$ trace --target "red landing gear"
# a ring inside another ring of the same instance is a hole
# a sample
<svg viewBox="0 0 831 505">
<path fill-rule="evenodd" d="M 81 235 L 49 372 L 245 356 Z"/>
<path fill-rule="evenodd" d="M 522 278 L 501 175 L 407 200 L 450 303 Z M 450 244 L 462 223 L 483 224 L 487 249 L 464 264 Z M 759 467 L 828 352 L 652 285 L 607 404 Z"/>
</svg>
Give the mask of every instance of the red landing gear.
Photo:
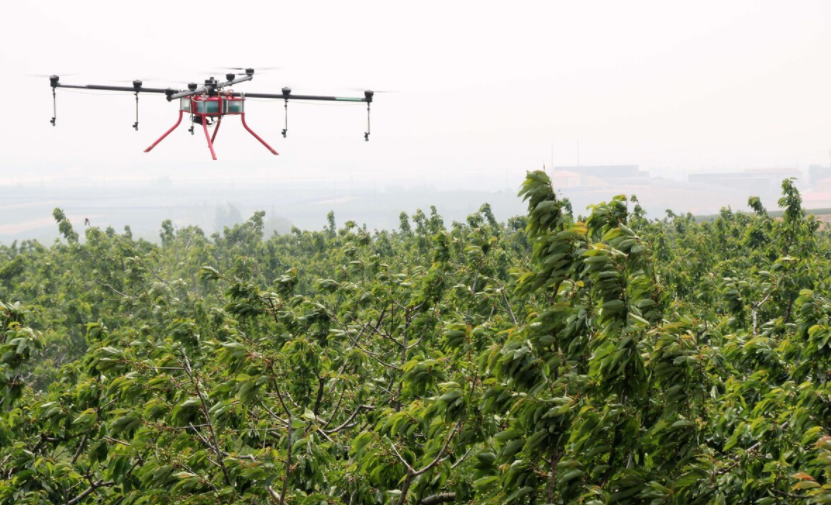
<svg viewBox="0 0 831 505">
<path fill-rule="evenodd" d="M 259 141 L 270 151 L 275 155 L 279 154 L 273 149 L 263 140 L 255 133 L 249 128 L 246 122 L 245 117 L 245 112 L 241 114 L 242 123 L 245 129 L 253 136 Z"/>
<path fill-rule="evenodd" d="M 206 118 L 202 115 L 202 124 L 203 128 L 207 141 L 210 152 L 213 160 L 217 160 L 217 158 L 213 148 L 213 144 L 207 128 Z"/>
<path fill-rule="evenodd" d="M 247 125 L 243 106 L 244 98 L 234 97 L 224 97 L 220 96 L 208 97 L 196 96 L 182 99 L 177 123 L 149 147 L 144 151 L 149 152 L 181 124 L 183 114 L 187 112 L 192 114 L 195 122 L 201 123 L 213 161 L 217 159 L 213 146 L 222 120 L 225 115 L 239 115 L 246 130 L 272 153 L 278 155 L 277 151 L 272 148 Z M 208 133 L 207 122 L 209 117 L 215 117 L 217 122 L 212 136 Z"/>
<path fill-rule="evenodd" d="M 178 127 L 182 120 L 183 115 L 183 111 L 180 109 L 178 119 L 174 126 L 165 133 L 155 142 L 144 151 L 145 153 L 149 152 L 158 144 L 165 138 L 174 130 Z"/>
</svg>

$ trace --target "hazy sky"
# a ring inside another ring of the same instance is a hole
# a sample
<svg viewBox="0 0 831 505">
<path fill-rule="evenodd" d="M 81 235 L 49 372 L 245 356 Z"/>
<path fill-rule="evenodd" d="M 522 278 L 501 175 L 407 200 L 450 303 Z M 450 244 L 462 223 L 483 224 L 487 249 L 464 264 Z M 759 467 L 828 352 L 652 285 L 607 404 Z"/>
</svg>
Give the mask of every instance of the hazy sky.
<svg viewBox="0 0 831 505">
<path fill-rule="evenodd" d="M 831 3 L 820 1 L 558 1 L 281 2 L 41 1 L 8 2 L 0 35 L 0 73 L 7 93 L 0 118 L 0 182 L 59 177 L 123 179 L 261 178 L 416 182 L 459 184 L 472 179 L 517 182 L 523 173 L 553 160 L 555 164 L 576 164 L 578 140 L 582 164 L 636 163 L 655 172 L 768 167 L 804 167 L 811 163 L 828 163 L 831 142 Z M 282 139 L 283 103 L 248 103 L 248 124 L 282 153 L 274 158 L 232 119 L 223 126 L 217 140 L 218 162 L 211 162 L 201 131 L 191 138 L 184 124 L 149 155 L 141 151 L 176 121 L 176 107 L 159 96 L 143 96 L 139 132 L 133 132 L 133 95 L 93 95 L 58 91 L 58 127 L 49 125 L 52 105 L 47 78 L 20 77 L 25 74 L 76 73 L 61 80 L 70 84 L 141 78 L 158 87 L 204 79 L 215 66 L 231 66 L 281 66 L 285 68 L 236 87 L 238 91 L 276 92 L 286 84 L 299 93 L 350 94 L 349 88 L 400 90 L 394 94 L 378 95 L 373 107 L 371 142 L 364 143 L 365 106 L 290 103 L 288 139 Z"/>
</svg>

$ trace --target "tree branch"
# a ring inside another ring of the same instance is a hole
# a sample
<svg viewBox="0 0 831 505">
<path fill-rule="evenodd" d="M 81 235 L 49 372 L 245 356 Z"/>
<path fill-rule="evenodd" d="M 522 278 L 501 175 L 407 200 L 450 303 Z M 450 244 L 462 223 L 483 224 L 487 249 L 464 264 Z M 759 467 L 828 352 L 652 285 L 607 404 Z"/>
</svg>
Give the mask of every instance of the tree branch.
<svg viewBox="0 0 831 505">
<path fill-rule="evenodd" d="M 431 469 L 439 463 L 443 456 L 445 452 L 448 448 L 452 440 L 458 431 L 462 421 L 457 421 L 453 429 L 447 439 L 444 445 L 441 449 L 437 455 L 434 460 L 420 470 L 414 472 L 414 476 L 419 476 L 425 473 Z"/>
<path fill-rule="evenodd" d="M 371 405 L 359 405 L 353 412 L 346 421 L 337 427 L 330 430 L 322 430 L 329 434 L 338 432 L 347 427 L 347 426 L 355 417 L 361 410 L 374 410 L 375 407 Z"/>
<path fill-rule="evenodd" d="M 76 497 L 66 502 L 65 505 L 75 505 L 79 503 L 88 496 L 100 488 L 113 486 L 115 483 L 112 481 L 104 481 L 99 479 L 99 481 L 91 482 L 90 487 Z"/>
<path fill-rule="evenodd" d="M 421 505 L 437 505 L 437 504 L 455 501 L 456 497 L 456 493 L 449 492 L 451 493 L 441 493 L 425 497 L 420 501 Z"/>
<path fill-rule="evenodd" d="M 318 379 L 319 384 L 315 402 L 313 410 L 314 415 L 318 417 L 320 406 L 322 401 L 324 388 L 325 384 L 325 380 L 320 376 Z"/>
<path fill-rule="evenodd" d="M 282 490 L 280 494 L 279 505 L 284 505 L 291 470 L 292 460 L 292 440 L 291 440 L 293 431 L 292 424 L 292 415 L 285 402 L 282 394 L 275 378 L 273 366 L 269 365 L 270 378 L 277 394 L 281 405 L 283 408 L 287 416 L 287 451 L 286 468 L 283 483 Z"/>
<path fill-rule="evenodd" d="M 512 320 L 515 326 L 518 326 L 518 323 L 511 306 L 506 294 L 505 295 L 504 288 L 501 291 L 503 298 L 504 301 L 507 307 Z"/>
<path fill-rule="evenodd" d="M 223 461 L 223 451 L 220 450 L 216 435 L 210 415 L 206 400 L 198 384 L 198 380 L 193 375 L 191 365 L 183 349 L 182 352 L 185 362 L 185 371 L 194 387 L 200 400 L 202 412 L 208 426 L 213 445 L 212 447 L 217 456 L 218 463 L 223 473 L 227 485 L 233 488 L 233 483 Z"/>
</svg>

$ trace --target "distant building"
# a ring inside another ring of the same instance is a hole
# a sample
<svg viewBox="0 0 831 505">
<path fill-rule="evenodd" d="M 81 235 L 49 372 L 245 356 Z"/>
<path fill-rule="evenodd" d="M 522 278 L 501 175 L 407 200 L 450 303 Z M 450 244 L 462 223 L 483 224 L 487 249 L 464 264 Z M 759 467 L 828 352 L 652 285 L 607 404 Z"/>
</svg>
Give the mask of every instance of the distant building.
<svg viewBox="0 0 831 505">
<path fill-rule="evenodd" d="M 701 184 L 718 187 L 724 189 L 734 189 L 759 194 L 779 191 L 782 181 L 787 178 L 800 178 L 802 174 L 799 170 L 793 169 L 753 169 L 740 172 L 694 173 L 688 175 L 688 182 L 695 184 Z"/>
<path fill-rule="evenodd" d="M 582 184 L 581 178 L 582 178 L 581 174 L 575 172 L 563 170 L 558 170 L 548 174 L 555 188 L 571 188 L 580 187 Z"/>
<path fill-rule="evenodd" d="M 641 171 L 638 165 L 595 165 L 593 166 L 560 166 L 554 167 L 554 171 L 563 171 L 576 173 L 585 176 L 589 176 L 601 178 L 613 178 L 617 179 L 622 178 L 648 178 L 650 174 L 646 171 Z"/>
<path fill-rule="evenodd" d="M 808 166 L 808 176 L 809 182 L 812 186 L 816 188 L 818 183 L 822 181 L 826 180 L 831 177 L 831 167 L 822 165 L 814 165 L 816 164 Z"/>
<path fill-rule="evenodd" d="M 812 182 L 812 185 L 815 190 L 819 192 L 831 192 L 831 177 L 827 177 L 822 179 L 816 180 Z"/>
</svg>

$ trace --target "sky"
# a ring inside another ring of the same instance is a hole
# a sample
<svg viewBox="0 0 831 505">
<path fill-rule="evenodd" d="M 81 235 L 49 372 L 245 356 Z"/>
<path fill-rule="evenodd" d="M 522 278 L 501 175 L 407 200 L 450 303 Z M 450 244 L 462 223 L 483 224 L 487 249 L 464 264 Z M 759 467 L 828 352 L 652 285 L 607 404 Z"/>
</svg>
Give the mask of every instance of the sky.
<svg viewBox="0 0 831 505">
<path fill-rule="evenodd" d="M 0 38 L 0 70 L 7 93 L 0 119 L 0 184 L 43 181 L 134 181 L 168 177 L 174 181 L 228 181 L 264 179 L 329 184 L 472 186 L 517 187 L 525 171 L 548 165 L 637 164 L 655 175 L 679 178 L 690 172 L 776 167 L 803 168 L 815 163 L 829 164 L 831 131 L 831 3 L 818 0 L 792 2 L 753 0 L 678 2 L 654 1 L 425 1 L 415 2 L 363 1 L 175 2 L 148 0 L 138 2 L 38 0 L 5 4 Z M 234 88 L 238 91 L 276 92 L 285 85 L 299 93 L 361 96 L 363 88 L 398 91 L 376 95 L 372 108 L 372 140 L 363 142 L 367 114 L 363 104 L 289 103 L 289 137 L 280 136 L 284 121 L 282 102 L 249 102 L 247 123 L 281 154 L 273 156 L 231 119 L 217 137 L 217 162 L 211 161 L 203 135 L 189 135 L 185 124 L 148 155 L 142 151 L 176 121 L 176 105 L 147 94 L 140 99 L 140 131 L 132 130 L 135 103 L 132 94 L 87 94 L 58 90 L 57 128 L 49 124 L 53 106 L 47 78 L 28 75 L 59 73 L 63 83 L 113 83 L 140 78 L 149 86 L 165 87 L 222 75 L 221 66 L 283 67 Z"/>
</svg>

